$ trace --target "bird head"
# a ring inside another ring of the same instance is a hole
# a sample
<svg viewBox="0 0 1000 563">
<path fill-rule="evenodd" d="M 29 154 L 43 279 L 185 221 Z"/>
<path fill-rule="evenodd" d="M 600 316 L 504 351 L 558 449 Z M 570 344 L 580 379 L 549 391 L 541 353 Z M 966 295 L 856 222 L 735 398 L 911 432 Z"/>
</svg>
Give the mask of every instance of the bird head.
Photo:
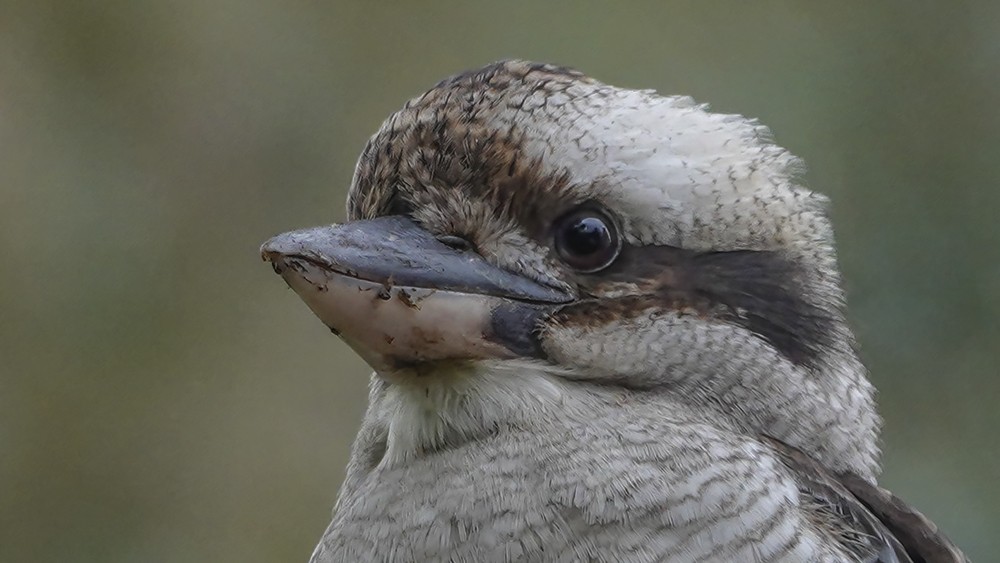
<svg viewBox="0 0 1000 563">
<path fill-rule="evenodd" d="M 672 398 L 717 415 L 744 432 L 770 435 L 805 450 L 832 469 L 852 470 L 869 479 L 877 472 L 879 421 L 864 367 L 857 358 L 847 324 L 826 199 L 799 184 L 800 161 L 770 140 L 768 129 L 743 116 L 715 114 L 688 98 L 613 87 L 563 67 L 509 60 L 445 80 L 388 118 L 362 151 L 349 192 L 347 223 L 282 234 L 266 242 L 261 252 L 318 317 L 376 369 L 373 403 L 395 388 L 417 389 L 398 401 L 420 403 L 441 425 L 433 433 L 438 443 L 448 440 L 449 426 L 496 425 L 496 418 L 527 410 L 534 416 L 554 415 L 570 393 L 594 384 Z"/>
</svg>

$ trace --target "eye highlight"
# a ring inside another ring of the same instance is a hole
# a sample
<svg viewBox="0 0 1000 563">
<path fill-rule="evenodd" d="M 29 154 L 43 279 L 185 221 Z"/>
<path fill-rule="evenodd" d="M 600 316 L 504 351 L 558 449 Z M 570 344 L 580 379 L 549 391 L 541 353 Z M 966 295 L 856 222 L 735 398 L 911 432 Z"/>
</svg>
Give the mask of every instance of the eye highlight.
<svg viewBox="0 0 1000 563">
<path fill-rule="evenodd" d="M 582 273 L 592 273 L 604 269 L 614 261 L 622 248 L 615 224 L 607 215 L 596 209 L 588 206 L 571 211 L 556 221 L 554 233 L 554 246 L 559 257 L 570 266 Z"/>
</svg>

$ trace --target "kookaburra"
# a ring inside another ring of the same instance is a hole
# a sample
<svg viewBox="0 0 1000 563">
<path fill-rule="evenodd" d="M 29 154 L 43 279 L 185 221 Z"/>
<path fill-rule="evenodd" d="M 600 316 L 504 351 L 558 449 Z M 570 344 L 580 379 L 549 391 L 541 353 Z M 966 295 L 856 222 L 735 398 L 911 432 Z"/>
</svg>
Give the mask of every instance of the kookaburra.
<svg viewBox="0 0 1000 563">
<path fill-rule="evenodd" d="M 874 393 L 847 324 L 826 199 L 800 185 L 800 160 L 772 142 L 767 128 L 742 116 L 715 114 L 690 99 L 614 87 L 563 67 L 508 60 L 446 79 L 390 116 L 362 151 L 351 186 L 345 223 L 282 234 L 263 244 L 262 255 L 326 325 L 373 367 L 368 408 L 357 437 L 331 523 L 313 554 L 313 561 L 624 561 L 628 562 L 897 561 L 962 561 L 965 557 L 925 518 L 876 484 L 880 457 Z"/>
</svg>

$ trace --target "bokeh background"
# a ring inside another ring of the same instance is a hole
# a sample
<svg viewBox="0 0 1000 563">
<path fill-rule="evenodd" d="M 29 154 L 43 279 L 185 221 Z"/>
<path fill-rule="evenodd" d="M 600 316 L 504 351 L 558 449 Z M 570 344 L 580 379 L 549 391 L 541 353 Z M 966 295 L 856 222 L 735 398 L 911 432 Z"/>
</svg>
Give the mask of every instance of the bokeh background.
<svg viewBox="0 0 1000 563">
<path fill-rule="evenodd" d="M 340 220 L 355 157 L 385 116 L 444 76 L 502 58 L 531 58 L 575 66 L 609 83 L 691 95 L 721 111 L 756 116 L 773 128 L 778 141 L 807 160 L 809 185 L 831 195 L 853 318 L 885 415 L 885 484 L 926 511 L 979 561 L 992 561 L 1000 550 L 1000 373 L 1000 2 L 485 3 L 453 2 L 413 4 L 240 0 L 105 1 L 5 0 L 0 10 L 0 561 L 147 562 L 306 561 L 325 525 L 365 401 L 366 367 L 323 327 L 258 257 L 257 245 L 276 232 Z"/>
</svg>

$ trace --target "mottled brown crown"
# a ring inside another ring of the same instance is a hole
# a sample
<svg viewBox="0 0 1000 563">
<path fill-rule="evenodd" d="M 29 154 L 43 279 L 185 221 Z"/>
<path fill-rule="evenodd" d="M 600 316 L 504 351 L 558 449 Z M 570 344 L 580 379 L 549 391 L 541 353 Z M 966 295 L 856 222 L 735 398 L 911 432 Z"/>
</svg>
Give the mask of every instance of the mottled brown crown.
<svg viewBox="0 0 1000 563">
<path fill-rule="evenodd" d="M 574 188 L 569 171 L 551 172 L 544 167 L 543 155 L 526 152 L 526 130 L 518 123 L 531 117 L 533 98 L 546 99 L 571 90 L 575 85 L 596 83 L 581 73 L 558 66 L 508 60 L 446 79 L 424 94 L 407 102 L 404 108 L 391 116 L 366 146 L 358 162 L 348 202 L 348 216 L 353 219 L 412 212 L 418 208 L 438 207 L 447 209 L 460 200 L 487 202 L 493 215 L 492 221 L 477 221 L 470 225 L 442 225 L 454 234 L 475 240 L 483 226 L 491 222 L 514 222 L 539 239 L 555 213 L 585 199 L 585 193 Z"/>
</svg>

